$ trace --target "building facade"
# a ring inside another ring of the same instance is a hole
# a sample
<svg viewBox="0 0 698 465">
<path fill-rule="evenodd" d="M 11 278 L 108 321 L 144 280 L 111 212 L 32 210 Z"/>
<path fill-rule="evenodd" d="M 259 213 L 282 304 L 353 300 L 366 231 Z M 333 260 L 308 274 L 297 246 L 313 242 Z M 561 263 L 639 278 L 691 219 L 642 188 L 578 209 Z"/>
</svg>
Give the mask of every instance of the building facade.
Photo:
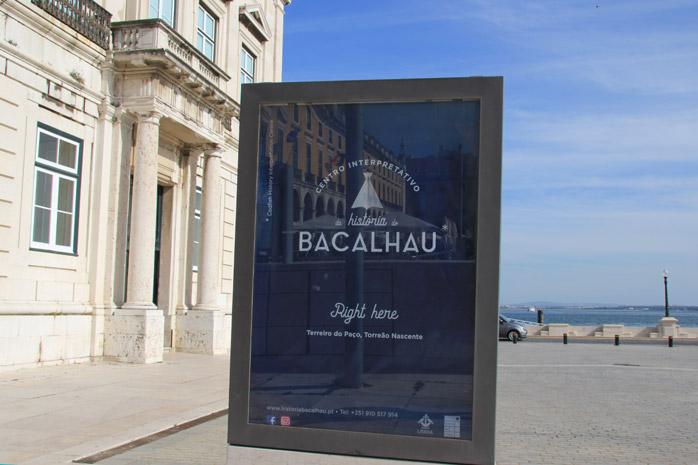
<svg viewBox="0 0 698 465">
<path fill-rule="evenodd" d="M 105 358 L 136 363 L 160 362 L 166 348 L 208 354 L 226 353 L 229 345 L 237 171 L 240 85 L 247 82 L 281 80 L 283 13 L 290 0 L 13 0 L 0 3 L 0 369 Z"/>
</svg>

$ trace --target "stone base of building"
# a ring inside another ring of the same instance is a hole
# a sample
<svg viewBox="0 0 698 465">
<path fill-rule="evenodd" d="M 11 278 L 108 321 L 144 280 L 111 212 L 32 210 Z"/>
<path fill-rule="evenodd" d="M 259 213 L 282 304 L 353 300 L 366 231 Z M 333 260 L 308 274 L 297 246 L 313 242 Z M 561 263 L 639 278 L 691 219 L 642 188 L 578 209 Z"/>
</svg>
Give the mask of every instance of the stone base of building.
<svg viewBox="0 0 698 465">
<path fill-rule="evenodd" d="M 225 354 L 229 352 L 230 340 L 229 325 L 226 324 L 226 315 L 220 309 L 195 309 L 177 317 L 177 329 L 175 333 L 175 346 L 178 351 L 210 355 Z"/>
<path fill-rule="evenodd" d="M 227 465 L 276 465 L 280 464 L 295 465 L 404 465 L 408 463 L 412 465 L 440 465 L 433 462 L 424 462 L 371 458 L 351 456 L 322 454 L 284 450 L 265 449 L 261 448 L 236 446 L 229 445 L 227 455 Z"/>
<path fill-rule="evenodd" d="M 47 314 L 0 314 L 0 371 L 10 370 L 29 367 L 83 362 L 91 360 L 92 328 L 93 317 L 90 313 L 68 315 L 59 313 Z M 57 308 L 53 308 L 53 312 L 61 311 Z M 26 307 L 16 307 L 26 311 Z"/>
<path fill-rule="evenodd" d="M 122 308 L 116 310 L 114 314 L 105 317 L 105 329 L 104 352 L 105 358 L 122 362 L 133 363 L 155 363 L 163 361 L 164 329 L 164 318 L 161 310 L 155 309 Z"/>
</svg>

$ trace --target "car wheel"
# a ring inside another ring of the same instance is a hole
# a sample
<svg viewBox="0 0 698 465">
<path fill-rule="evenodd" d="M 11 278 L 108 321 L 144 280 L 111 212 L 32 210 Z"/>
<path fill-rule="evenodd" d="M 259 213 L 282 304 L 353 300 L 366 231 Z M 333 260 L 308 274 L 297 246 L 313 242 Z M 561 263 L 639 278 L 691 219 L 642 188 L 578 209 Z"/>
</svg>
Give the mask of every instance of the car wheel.
<svg viewBox="0 0 698 465">
<path fill-rule="evenodd" d="M 515 330 L 512 330 L 507 333 L 507 339 L 512 342 L 514 341 L 514 338 L 518 339 L 516 340 L 521 340 L 521 336 L 519 332 Z"/>
</svg>

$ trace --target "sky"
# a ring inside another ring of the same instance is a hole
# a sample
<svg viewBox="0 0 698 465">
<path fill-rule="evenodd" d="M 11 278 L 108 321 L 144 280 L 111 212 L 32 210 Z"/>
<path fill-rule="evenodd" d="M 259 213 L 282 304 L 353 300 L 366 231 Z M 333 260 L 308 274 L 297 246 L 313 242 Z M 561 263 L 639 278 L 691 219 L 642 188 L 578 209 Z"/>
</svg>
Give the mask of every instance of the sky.
<svg viewBox="0 0 698 465">
<path fill-rule="evenodd" d="M 349 2 L 318 0 L 296 0 L 286 9 L 284 47 L 283 81 L 298 81 L 478 76 L 504 76 L 504 115 L 500 303 L 507 304 L 535 301 L 663 305 L 662 269 L 669 270 L 669 303 L 677 305 L 698 305 L 698 27 L 698 3 L 694 0 L 543 1 L 453 0 L 356 0 Z"/>
</svg>

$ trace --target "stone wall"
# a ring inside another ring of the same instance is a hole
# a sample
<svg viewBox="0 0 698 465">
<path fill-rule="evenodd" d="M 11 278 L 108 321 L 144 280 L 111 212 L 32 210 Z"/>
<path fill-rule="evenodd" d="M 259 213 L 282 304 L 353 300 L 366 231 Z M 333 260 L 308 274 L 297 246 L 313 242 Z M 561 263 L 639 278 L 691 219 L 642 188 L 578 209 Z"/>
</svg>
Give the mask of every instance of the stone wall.
<svg viewBox="0 0 698 465">
<path fill-rule="evenodd" d="M 622 337 L 641 338 L 658 338 L 662 337 L 657 327 L 650 327 L 628 326 L 613 324 L 582 326 L 577 326 L 560 323 L 552 323 L 545 325 L 531 325 L 527 326 L 529 336 L 552 337 L 560 337 L 566 334 L 571 337 L 615 337 L 616 334 Z M 678 325 L 675 337 L 682 338 L 698 338 L 698 327 L 682 327 Z"/>
<path fill-rule="evenodd" d="M 101 86 L 99 64 L 105 55 L 104 51 L 50 16 L 42 14 L 27 2 L 5 2 L 0 10 L 0 108 L 0 370 L 7 367 L 89 360 L 93 352 L 93 308 L 90 301 L 88 246 L 90 183 Z M 74 254 L 63 254 L 31 248 L 32 216 L 35 182 L 35 158 L 39 123 L 82 140 L 81 180 L 77 206 L 77 244 Z"/>
</svg>

